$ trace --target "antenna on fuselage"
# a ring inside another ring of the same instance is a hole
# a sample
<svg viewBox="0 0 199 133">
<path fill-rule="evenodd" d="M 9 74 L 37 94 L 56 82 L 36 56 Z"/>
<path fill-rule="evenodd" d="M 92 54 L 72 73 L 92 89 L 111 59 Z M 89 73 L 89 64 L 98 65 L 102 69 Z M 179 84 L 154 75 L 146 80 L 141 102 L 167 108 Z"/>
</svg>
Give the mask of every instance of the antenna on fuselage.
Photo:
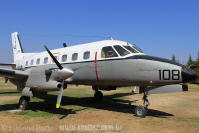
<svg viewBox="0 0 199 133">
<path fill-rule="evenodd" d="M 63 43 L 63 47 L 67 47 L 67 44 L 65 43 Z"/>
<path fill-rule="evenodd" d="M 111 39 L 109 40 L 114 40 L 112 36 L 108 37 Z"/>
</svg>

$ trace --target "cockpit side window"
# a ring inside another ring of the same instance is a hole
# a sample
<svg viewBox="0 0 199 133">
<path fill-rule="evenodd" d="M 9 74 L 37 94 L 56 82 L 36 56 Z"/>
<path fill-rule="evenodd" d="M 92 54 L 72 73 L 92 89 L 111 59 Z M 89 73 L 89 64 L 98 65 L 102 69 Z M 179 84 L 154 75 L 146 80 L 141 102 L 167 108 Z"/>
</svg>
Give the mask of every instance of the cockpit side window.
<svg viewBox="0 0 199 133">
<path fill-rule="evenodd" d="M 143 52 L 139 47 L 134 44 L 131 46 L 138 51 L 138 52 L 143 53 Z"/>
<path fill-rule="evenodd" d="M 111 46 L 106 46 L 108 47 L 103 47 L 101 53 L 101 58 L 105 58 L 118 57 L 118 55 L 117 54 Z"/>
<path fill-rule="evenodd" d="M 116 46 L 113 46 L 120 55 L 120 56 L 124 56 L 130 54 L 130 52 L 129 52 L 122 47 L 118 45 L 114 45 Z"/>
<path fill-rule="evenodd" d="M 133 53 L 138 53 L 138 51 L 137 51 L 133 48 L 129 46 L 124 46 L 126 49 Z"/>
</svg>

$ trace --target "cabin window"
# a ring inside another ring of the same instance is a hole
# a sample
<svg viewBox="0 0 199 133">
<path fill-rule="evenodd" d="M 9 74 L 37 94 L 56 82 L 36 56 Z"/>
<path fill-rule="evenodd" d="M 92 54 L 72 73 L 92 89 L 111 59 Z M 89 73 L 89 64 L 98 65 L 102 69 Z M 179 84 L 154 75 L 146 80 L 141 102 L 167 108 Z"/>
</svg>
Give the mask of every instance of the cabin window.
<svg viewBox="0 0 199 133">
<path fill-rule="evenodd" d="M 103 47 L 101 53 L 101 57 L 104 58 L 118 57 L 118 55 L 117 54 L 111 46 L 106 46 L 108 47 Z"/>
<path fill-rule="evenodd" d="M 45 57 L 44 60 L 44 64 L 47 64 L 48 62 L 48 57 Z"/>
<path fill-rule="evenodd" d="M 84 51 L 84 55 L 83 58 L 85 59 L 89 59 L 90 57 L 90 51 L 86 51 L 85 53 Z"/>
<path fill-rule="evenodd" d="M 74 53 L 72 56 L 72 61 L 73 61 L 77 60 L 78 56 L 78 53 Z"/>
<path fill-rule="evenodd" d="M 62 58 L 62 62 L 66 62 L 67 60 L 67 55 L 63 55 Z"/>
<path fill-rule="evenodd" d="M 38 58 L 36 62 L 37 65 L 41 64 L 40 63 L 40 58 Z"/>
<path fill-rule="evenodd" d="M 28 66 L 28 61 L 26 61 L 26 66 Z"/>
<path fill-rule="evenodd" d="M 114 47 L 116 50 L 120 55 L 120 56 L 124 56 L 130 54 L 129 52 L 122 47 L 118 45 L 115 45 Z"/>
<path fill-rule="evenodd" d="M 135 49 L 129 46 L 123 46 L 132 53 L 138 53 Z"/>
<path fill-rule="evenodd" d="M 31 60 L 30 66 L 31 65 L 35 64 L 34 63 L 34 60 Z"/>
</svg>

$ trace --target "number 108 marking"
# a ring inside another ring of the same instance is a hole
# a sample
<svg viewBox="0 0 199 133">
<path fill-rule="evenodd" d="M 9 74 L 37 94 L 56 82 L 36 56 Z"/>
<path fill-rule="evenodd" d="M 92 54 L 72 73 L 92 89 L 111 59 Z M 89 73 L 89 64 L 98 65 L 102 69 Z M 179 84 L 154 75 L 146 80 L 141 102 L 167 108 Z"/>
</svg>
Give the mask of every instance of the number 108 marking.
<svg viewBox="0 0 199 133">
<path fill-rule="evenodd" d="M 170 70 L 166 69 L 164 70 L 159 70 L 159 80 L 172 80 L 170 79 L 175 80 L 179 80 L 180 78 L 180 71 L 178 70 Z"/>
</svg>

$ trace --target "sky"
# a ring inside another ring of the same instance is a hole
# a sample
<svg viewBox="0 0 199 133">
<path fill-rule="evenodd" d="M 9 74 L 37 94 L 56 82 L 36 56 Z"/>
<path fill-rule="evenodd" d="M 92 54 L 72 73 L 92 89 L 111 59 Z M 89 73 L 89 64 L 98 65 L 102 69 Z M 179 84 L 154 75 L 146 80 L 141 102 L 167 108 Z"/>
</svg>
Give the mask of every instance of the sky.
<svg viewBox="0 0 199 133">
<path fill-rule="evenodd" d="M 44 51 L 43 44 L 47 45 L 50 49 L 61 48 L 64 41 L 69 46 L 96 41 L 109 39 L 111 35 L 115 40 L 121 40 L 138 45 L 146 54 L 171 59 L 173 53 L 182 64 L 186 63 L 190 54 L 194 60 L 197 58 L 197 53 L 199 49 L 199 0 L 0 0 L 0 62 L 12 63 L 12 50 L 10 33 L 18 31 L 24 52 L 37 52 Z"/>
</svg>

